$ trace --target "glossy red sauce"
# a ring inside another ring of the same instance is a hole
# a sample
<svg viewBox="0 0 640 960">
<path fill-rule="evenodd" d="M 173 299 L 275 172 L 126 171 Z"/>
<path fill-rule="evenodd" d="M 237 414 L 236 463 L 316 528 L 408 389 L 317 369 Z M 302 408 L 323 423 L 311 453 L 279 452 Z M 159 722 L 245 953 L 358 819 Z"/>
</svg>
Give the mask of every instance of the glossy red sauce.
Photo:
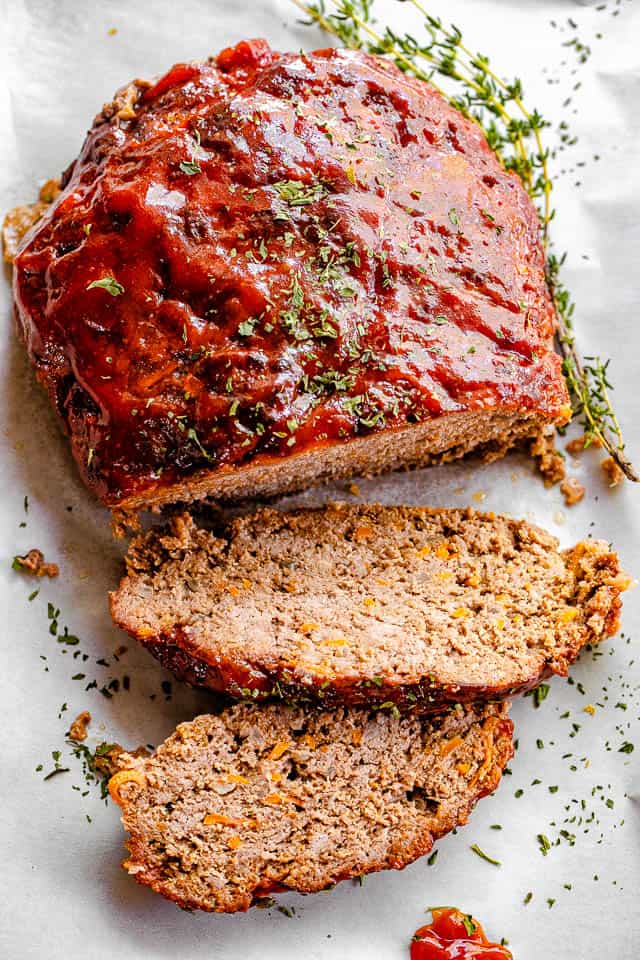
<svg viewBox="0 0 640 960">
<path fill-rule="evenodd" d="M 410 949 L 411 960 L 488 960 L 513 960 L 512 954 L 506 947 L 488 941 L 480 924 L 473 918 L 454 908 L 442 908 L 432 910 L 433 922 L 416 931 Z"/>
<path fill-rule="evenodd" d="M 177 65 L 153 85 L 139 87 L 132 111 L 100 116 L 66 177 L 63 192 L 16 258 L 14 291 L 18 321 L 40 377 L 69 428 L 75 455 L 86 481 L 108 504 L 180 480 L 200 469 L 246 464 L 262 455 L 281 456 L 451 412 L 496 407 L 531 409 L 557 419 L 567 399 L 558 359 L 549 349 L 554 316 L 544 280 L 536 214 L 518 179 L 502 170 L 477 126 L 456 113 L 427 83 L 406 78 L 387 62 L 353 51 L 323 50 L 310 55 L 273 53 L 264 41 L 250 41 L 221 52 L 216 61 Z"/>
</svg>

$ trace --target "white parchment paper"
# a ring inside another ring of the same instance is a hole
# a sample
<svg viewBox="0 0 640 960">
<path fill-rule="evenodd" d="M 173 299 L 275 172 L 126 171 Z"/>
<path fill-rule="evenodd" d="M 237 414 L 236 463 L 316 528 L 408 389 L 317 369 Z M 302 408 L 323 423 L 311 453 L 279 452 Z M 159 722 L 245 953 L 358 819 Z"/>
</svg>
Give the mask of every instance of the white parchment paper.
<svg viewBox="0 0 640 960">
<path fill-rule="evenodd" d="M 406 959 L 408 943 L 428 904 L 458 904 L 484 921 L 491 935 L 507 937 L 517 960 L 579 960 L 607 954 L 620 960 L 640 957 L 639 666 L 633 638 L 639 610 L 638 592 L 626 596 L 623 633 L 595 656 L 587 653 L 573 672 L 574 684 L 558 679 L 537 711 L 529 697 L 513 705 L 519 748 L 498 794 L 480 803 L 467 826 L 441 842 L 436 862 L 369 877 L 361 887 L 347 883 L 316 897 L 283 896 L 292 918 L 270 909 L 233 917 L 189 915 L 137 885 L 120 868 L 123 836 L 117 810 L 90 791 L 63 741 L 70 720 L 83 708 L 93 713 L 89 747 L 102 740 L 156 744 L 178 723 L 206 709 L 207 696 L 173 684 L 154 661 L 111 627 L 106 593 L 117 581 L 121 548 L 111 539 L 108 516 L 81 488 L 65 443 L 13 333 L 8 283 L 0 283 L 0 386 L 3 414 L 0 435 L 0 568 L 3 738 L 0 753 L 0 826 L 3 835 L 0 904 L 0 955 L 15 960 L 97 958 L 267 958 L 325 960 Z M 565 277 L 577 300 L 577 327 L 584 352 L 610 356 L 617 408 L 631 451 L 640 462 L 639 350 L 640 346 L 640 3 L 610 0 L 600 9 L 563 0 L 432 0 L 430 9 L 462 26 L 467 44 L 489 53 L 500 74 L 522 76 L 528 97 L 554 124 L 567 120 L 579 143 L 557 154 L 554 235 L 559 250 L 570 250 Z M 115 89 L 134 76 L 153 76 L 180 60 L 204 57 L 244 37 L 262 35 L 278 48 L 320 47 L 328 41 L 296 24 L 297 12 L 287 0 L 197 0 L 128 2 L 124 0 L 4 0 L 0 7 L 0 212 L 35 197 L 37 184 L 61 171 L 73 158 L 95 113 Z M 570 474 L 588 483 L 587 498 L 568 511 L 557 489 L 546 491 L 527 461 L 513 457 L 489 466 L 462 464 L 360 483 L 360 498 L 445 505 L 472 504 L 532 518 L 551 529 L 565 546 L 588 534 L 613 540 L 630 572 L 640 572 L 640 488 L 607 489 L 595 453 L 570 464 Z M 34 583 L 11 570 L 11 557 L 35 545 L 61 564 L 59 580 Z M 378 0 L 379 15 L 397 28 L 414 22 L 407 5 Z M 80 644 L 58 644 L 47 628 L 54 610 Z M 342 486 L 308 493 L 285 503 L 316 503 L 335 495 L 354 499 Z M 131 690 L 105 697 L 99 689 L 128 674 Z M 43 782 L 57 749 L 70 772 Z M 492 867 L 469 850 L 474 842 L 503 864 Z M 580 64 L 575 38 L 592 49 L 586 63 Z M 539 833 L 553 844 L 546 857 L 539 852 Z M 636 743 L 635 753 L 619 752 L 625 742 Z M 124 643 L 130 648 L 116 660 L 113 653 Z"/>
</svg>

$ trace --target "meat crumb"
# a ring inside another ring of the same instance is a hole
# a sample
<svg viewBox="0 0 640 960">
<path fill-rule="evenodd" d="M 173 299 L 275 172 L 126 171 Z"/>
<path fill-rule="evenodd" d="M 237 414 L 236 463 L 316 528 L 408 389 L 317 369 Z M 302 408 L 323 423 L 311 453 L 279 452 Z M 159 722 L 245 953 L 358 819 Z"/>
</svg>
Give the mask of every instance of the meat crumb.
<svg viewBox="0 0 640 960">
<path fill-rule="evenodd" d="M 110 777 L 120 769 L 120 764 L 119 762 L 121 755 L 126 754 L 133 757 L 146 756 L 150 756 L 150 752 L 145 746 L 140 746 L 134 750 L 127 750 L 117 743 L 105 745 L 108 749 L 101 750 L 99 747 L 95 755 L 95 770 L 101 775 Z"/>
<path fill-rule="evenodd" d="M 541 432 L 531 445 L 530 452 L 536 461 L 538 469 L 543 479 L 545 487 L 550 487 L 565 479 L 565 467 L 563 457 L 555 447 L 552 434 Z"/>
<path fill-rule="evenodd" d="M 614 487 L 620 484 L 624 479 L 624 474 L 622 470 L 618 465 L 613 458 L 610 457 L 601 462 L 601 467 L 604 473 L 610 487 Z"/>
<path fill-rule="evenodd" d="M 43 553 L 38 549 L 30 549 L 26 555 L 16 555 L 13 560 L 13 569 L 18 570 L 29 575 L 40 577 L 46 576 L 50 578 L 57 577 L 59 573 L 58 564 L 45 562 Z"/>
<path fill-rule="evenodd" d="M 582 436 L 575 438 L 567 443 L 565 449 L 572 456 L 579 456 L 588 447 L 599 448 L 603 445 L 597 436 L 590 436 L 588 439 L 584 434 Z"/>
<path fill-rule="evenodd" d="M 565 449 L 572 456 L 578 456 L 585 450 L 585 437 L 583 436 L 575 438 L 566 444 Z"/>
<path fill-rule="evenodd" d="M 75 742 L 81 742 L 87 739 L 88 731 L 88 727 L 91 722 L 92 717 L 89 711 L 83 711 L 77 716 L 71 724 L 68 735 L 69 739 Z"/>
<path fill-rule="evenodd" d="M 575 478 L 565 478 L 560 485 L 560 489 L 563 495 L 566 506 L 570 507 L 578 503 L 584 498 L 586 490 L 584 485 Z"/>
<path fill-rule="evenodd" d="M 60 192 L 60 180 L 47 180 L 41 189 L 38 202 L 15 207 L 6 216 L 2 225 L 2 242 L 4 253 L 4 260 L 9 264 L 13 263 L 20 246 L 22 239 L 27 232 L 42 216 L 50 203 L 56 199 Z"/>
</svg>

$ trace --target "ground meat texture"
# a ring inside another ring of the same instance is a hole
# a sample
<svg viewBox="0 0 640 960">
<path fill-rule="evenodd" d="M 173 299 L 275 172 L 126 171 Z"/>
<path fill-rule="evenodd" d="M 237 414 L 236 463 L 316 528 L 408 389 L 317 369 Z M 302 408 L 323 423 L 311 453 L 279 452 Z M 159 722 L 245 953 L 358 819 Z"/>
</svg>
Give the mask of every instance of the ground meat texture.
<svg viewBox="0 0 640 960">
<path fill-rule="evenodd" d="M 512 726 L 502 705 L 455 709 L 438 719 L 402 718 L 380 711 L 338 709 L 330 713 L 277 706 L 238 705 L 216 716 L 203 716 L 183 725 L 149 758 L 120 757 L 121 771 L 110 781 L 111 794 L 122 807 L 124 828 L 131 834 L 125 867 L 135 879 L 187 908 L 221 912 L 245 910 L 261 897 L 284 889 L 308 893 L 322 890 L 338 881 L 387 868 L 400 868 L 429 851 L 436 839 L 466 821 L 476 801 L 496 789 L 503 769 L 512 754 Z"/>
<path fill-rule="evenodd" d="M 568 415 L 566 387 L 552 345 L 555 317 L 545 281 L 537 215 L 518 177 L 503 170 L 476 123 L 466 120 L 427 83 L 402 75 L 391 63 L 361 52 L 330 49 L 308 54 L 276 54 L 262 41 L 245 42 L 207 62 L 179 64 L 155 84 L 133 83 L 102 111 L 63 181 L 63 189 L 15 258 L 14 291 L 18 325 L 38 374 L 71 435 L 72 449 L 85 482 L 107 505 L 131 508 L 205 496 L 224 498 L 276 493 L 326 478 L 457 457 L 474 448 L 491 457 Z"/>
<path fill-rule="evenodd" d="M 311 699 L 329 703 L 395 704 L 402 710 L 434 711 L 451 702 L 508 696 L 533 687 L 552 672 L 564 674 L 585 644 L 597 642 L 617 630 L 621 591 L 631 582 L 620 571 L 618 558 L 603 541 L 587 541 L 561 553 L 554 537 L 530 523 L 468 510 L 431 510 L 427 508 L 334 504 L 320 510 L 285 512 L 263 510 L 235 520 L 216 532 L 197 526 L 189 515 L 176 518 L 168 529 L 157 529 L 133 541 L 127 557 L 128 574 L 111 598 L 112 617 L 178 677 L 237 697 Z"/>
</svg>

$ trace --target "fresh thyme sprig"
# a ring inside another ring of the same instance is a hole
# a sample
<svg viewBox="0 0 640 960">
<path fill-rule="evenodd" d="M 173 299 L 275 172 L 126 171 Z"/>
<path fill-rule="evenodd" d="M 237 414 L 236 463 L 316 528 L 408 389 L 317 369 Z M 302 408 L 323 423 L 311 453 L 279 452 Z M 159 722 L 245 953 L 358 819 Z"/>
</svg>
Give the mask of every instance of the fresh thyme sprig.
<svg viewBox="0 0 640 960">
<path fill-rule="evenodd" d="M 558 346 L 563 358 L 563 371 L 572 400 L 573 415 L 580 417 L 587 442 L 603 446 L 630 480 L 640 479 L 626 455 L 622 433 L 610 399 L 611 385 L 607 376 L 608 362 L 591 357 L 582 362 L 575 343 L 572 321 L 574 306 L 568 292 L 559 279 L 559 269 L 565 259 L 549 253 L 549 227 L 554 215 L 551 200 L 552 184 L 548 168 L 549 151 L 543 146 L 542 131 L 549 125 L 538 112 L 526 109 L 521 80 L 504 81 L 491 68 L 489 58 L 472 52 L 463 42 L 460 30 L 431 15 L 420 0 L 404 0 L 420 14 L 427 35 L 422 43 L 407 33 L 398 34 L 389 25 L 376 30 L 373 15 L 374 0 L 329 0 L 333 12 L 328 12 L 326 0 L 308 3 L 303 0 L 292 1 L 310 17 L 308 25 L 317 24 L 347 47 L 387 56 L 402 70 L 435 85 L 434 76 L 439 75 L 453 81 L 453 93 L 438 88 L 454 106 L 481 125 L 490 145 L 506 169 L 516 172 L 521 178 L 538 211 L 547 259 L 547 278 L 558 316 Z"/>
</svg>

